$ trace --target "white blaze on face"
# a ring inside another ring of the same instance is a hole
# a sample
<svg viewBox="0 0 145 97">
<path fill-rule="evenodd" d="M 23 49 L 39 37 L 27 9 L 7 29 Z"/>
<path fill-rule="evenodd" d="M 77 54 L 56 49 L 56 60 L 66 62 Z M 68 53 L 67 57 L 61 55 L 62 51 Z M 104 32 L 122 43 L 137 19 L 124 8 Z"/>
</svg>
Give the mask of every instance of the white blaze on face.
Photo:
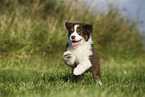
<svg viewBox="0 0 145 97">
<path fill-rule="evenodd" d="M 77 32 L 77 29 L 79 25 L 75 25 L 74 28 L 74 32 Z"/>
<path fill-rule="evenodd" d="M 74 36 L 75 36 L 75 39 L 73 40 L 77 40 L 75 41 L 79 40 L 80 35 L 78 35 L 77 30 L 77 29 L 79 25 L 75 25 L 74 27 L 74 31 L 70 36 L 70 38 L 72 41 L 71 37 Z"/>
<path fill-rule="evenodd" d="M 72 45 L 74 46 L 78 46 L 83 38 L 82 39 L 82 35 L 81 37 L 77 32 L 77 29 L 79 25 L 74 25 L 74 32 L 70 35 L 70 40 L 72 41 Z M 73 39 L 71 37 L 74 36 L 76 37 Z"/>
</svg>

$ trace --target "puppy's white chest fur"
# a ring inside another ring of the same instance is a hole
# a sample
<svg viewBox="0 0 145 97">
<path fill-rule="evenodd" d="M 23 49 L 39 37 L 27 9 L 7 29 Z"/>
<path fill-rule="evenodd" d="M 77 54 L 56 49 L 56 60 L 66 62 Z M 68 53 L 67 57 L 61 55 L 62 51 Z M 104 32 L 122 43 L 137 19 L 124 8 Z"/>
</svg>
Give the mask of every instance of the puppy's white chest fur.
<svg viewBox="0 0 145 97">
<path fill-rule="evenodd" d="M 73 48 L 67 51 L 70 51 L 76 58 L 76 62 L 79 63 L 82 61 L 84 61 L 84 59 L 89 59 L 89 56 L 93 54 L 91 50 L 91 44 L 89 42 L 85 42 L 85 43 L 75 48 Z"/>
</svg>

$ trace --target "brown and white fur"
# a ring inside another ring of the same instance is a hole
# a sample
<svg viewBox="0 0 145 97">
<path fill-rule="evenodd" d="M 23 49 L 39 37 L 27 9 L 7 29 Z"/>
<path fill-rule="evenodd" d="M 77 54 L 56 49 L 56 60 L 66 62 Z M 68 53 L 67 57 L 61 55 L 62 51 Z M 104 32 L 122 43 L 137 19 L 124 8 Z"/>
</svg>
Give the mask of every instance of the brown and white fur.
<svg viewBox="0 0 145 97">
<path fill-rule="evenodd" d="M 66 46 L 66 50 L 63 55 L 64 62 L 73 69 L 73 74 L 76 78 L 76 80 L 81 79 L 83 79 L 84 76 L 82 75 L 87 71 L 89 71 L 93 73 L 94 77 L 98 79 L 99 84 L 103 84 L 101 83 L 101 79 L 100 64 L 98 58 L 94 49 L 93 41 L 92 40 L 91 35 L 93 30 L 93 26 L 89 24 L 81 23 L 76 23 L 66 22 L 66 24 L 65 24 L 68 31 L 68 36 Z"/>
</svg>

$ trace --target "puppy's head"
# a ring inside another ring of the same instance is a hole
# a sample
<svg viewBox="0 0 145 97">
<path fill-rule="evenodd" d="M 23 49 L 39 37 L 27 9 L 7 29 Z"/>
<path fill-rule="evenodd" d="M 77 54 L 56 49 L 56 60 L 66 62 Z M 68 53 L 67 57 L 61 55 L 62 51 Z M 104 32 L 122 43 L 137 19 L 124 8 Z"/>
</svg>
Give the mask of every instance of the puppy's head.
<svg viewBox="0 0 145 97">
<path fill-rule="evenodd" d="M 88 41 L 90 37 L 93 30 L 93 26 L 89 24 L 81 23 L 76 23 L 66 22 L 66 24 L 65 24 L 67 29 L 69 33 L 68 32 L 68 37 L 70 40 L 73 47 L 75 47 L 79 45 L 84 43 L 84 42 Z"/>
</svg>

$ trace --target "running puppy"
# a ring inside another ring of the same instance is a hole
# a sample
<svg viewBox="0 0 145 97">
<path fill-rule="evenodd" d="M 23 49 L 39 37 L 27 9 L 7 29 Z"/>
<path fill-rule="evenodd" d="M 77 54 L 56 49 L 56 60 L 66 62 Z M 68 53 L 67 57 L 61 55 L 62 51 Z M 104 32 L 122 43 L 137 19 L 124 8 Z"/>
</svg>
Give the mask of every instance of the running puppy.
<svg viewBox="0 0 145 97">
<path fill-rule="evenodd" d="M 100 64 L 98 58 L 94 49 L 93 41 L 92 40 L 91 35 L 93 31 L 93 26 L 89 24 L 81 23 L 76 23 L 66 22 L 66 24 L 65 24 L 68 31 L 68 36 L 66 46 L 66 50 L 63 55 L 64 62 L 69 66 L 71 67 L 73 71 L 73 75 L 75 76 L 76 80 L 83 80 L 84 76 L 82 75 L 87 71 L 89 71 L 93 73 L 94 77 L 98 79 L 100 85 L 101 83 L 102 85 L 101 80 Z"/>
</svg>

